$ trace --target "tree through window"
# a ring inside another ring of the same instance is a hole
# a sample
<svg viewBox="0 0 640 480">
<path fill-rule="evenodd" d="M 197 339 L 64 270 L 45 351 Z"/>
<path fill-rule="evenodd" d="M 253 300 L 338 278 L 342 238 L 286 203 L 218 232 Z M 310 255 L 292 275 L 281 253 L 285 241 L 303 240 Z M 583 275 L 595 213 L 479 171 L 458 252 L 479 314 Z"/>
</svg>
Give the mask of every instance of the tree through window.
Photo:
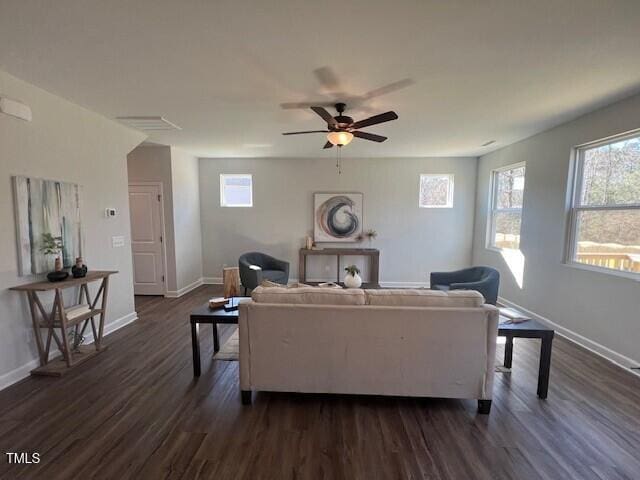
<svg viewBox="0 0 640 480">
<path fill-rule="evenodd" d="M 492 171 L 491 209 L 489 218 L 488 243 L 489 247 L 501 249 L 520 249 L 520 237 L 524 187 L 525 181 L 525 164 L 517 164 Z"/>
<path fill-rule="evenodd" d="M 635 134 L 578 148 L 576 158 L 576 174 L 574 182 L 574 194 L 571 215 L 571 230 L 568 262 L 575 262 L 596 267 L 631 272 L 640 274 L 640 134 Z"/>
</svg>

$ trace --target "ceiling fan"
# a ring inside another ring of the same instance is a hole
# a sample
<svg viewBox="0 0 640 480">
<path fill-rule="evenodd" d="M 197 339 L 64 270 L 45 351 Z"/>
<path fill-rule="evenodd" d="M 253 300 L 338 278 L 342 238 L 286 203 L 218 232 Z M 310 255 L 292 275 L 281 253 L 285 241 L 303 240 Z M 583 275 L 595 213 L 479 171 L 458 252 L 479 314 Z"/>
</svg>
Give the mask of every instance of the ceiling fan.
<svg viewBox="0 0 640 480">
<path fill-rule="evenodd" d="M 322 106 L 311 106 L 310 108 L 324 120 L 327 124 L 327 130 L 319 130 L 288 132 L 283 133 L 283 135 L 293 135 L 315 133 L 327 133 L 327 141 L 324 146 L 324 149 L 331 148 L 335 145 L 339 147 L 349 144 L 354 137 L 377 142 L 384 142 L 388 137 L 360 131 L 361 128 L 379 124 L 398 119 L 398 115 L 394 112 L 390 111 L 367 118 L 359 121 L 355 121 L 350 117 L 343 114 L 346 107 L 346 103 L 336 103 L 335 108 L 339 115 L 333 116 Z"/>
</svg>

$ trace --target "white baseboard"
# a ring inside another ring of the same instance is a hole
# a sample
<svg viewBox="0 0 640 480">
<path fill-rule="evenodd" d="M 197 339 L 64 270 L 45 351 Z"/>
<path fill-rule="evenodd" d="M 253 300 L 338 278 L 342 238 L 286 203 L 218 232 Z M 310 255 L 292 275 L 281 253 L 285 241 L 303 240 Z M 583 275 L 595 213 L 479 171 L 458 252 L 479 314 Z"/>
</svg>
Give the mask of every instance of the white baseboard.
<svg viewBox="0 0 640 480">
<path fill-rule="evenodd" d="M 203 277 L 202 282 L 203 284 L 208 285 L 222 285 L 223 281 L 222 277 Z"/>
<path fill-rule="evenodd" d="M 39 360 L 35 359 L 7 373 L 0 376 L 0 391 L 19 381 L 30 375 L 31 370 L 36 369 L 39 365 Z M 60 353 L 57 350 L 51 353 L 54 354 Z"/>
<path fill-rule="evenodd" d="M 104 331 L 103 335 L 108 335 L 116 331 L 133 322 L 138 319 L 137 312 L 134 311 L 109 323 L 104 325 Z M 92 334 L 88 334 L 85 340 L 85 344 L 93 343 L 94 339 Z"/>
<path fill-rule="evenodd" d="M 168 298 L 177 298 L 182 296 L 203 285 L 205 279 L 201 278 L 191 284 L 184 287 L 176 291 L 167 291 L 164 296 Z"/>
<path fill-rule="evenodd" d="M 525 313 L 534 319 L 551 327 L 560 335 L 620 367 L 640 377 L 640 372 L 631 368 L 640 366 L 638 362 L 626 356 L 612 350 L 575 332 L 560 325 L 517 304 L 502 297 L 498 297 L 498 302 L 506 306 L 517 309 Z"/>
<path fill-rule="evenodd" d="M 39 366 L 39 359 L 35 359 L 7 373 L 0 376 L 0 391 L 19 381 L 29 376 L 31 371 Z M 131 313 L 113 321 L 105 325 L 104 330 L 104 336 L 108 335 L 130 323 L 138 319 L 137 313 L 135 311 Z M 90 344 L 94 341 L 92 333 L 86 335 L 85 344 Z M 59 350 L 55 349 L 50 351 L 49 357 L 54 358 L 60 354 Z"/>
</svg>

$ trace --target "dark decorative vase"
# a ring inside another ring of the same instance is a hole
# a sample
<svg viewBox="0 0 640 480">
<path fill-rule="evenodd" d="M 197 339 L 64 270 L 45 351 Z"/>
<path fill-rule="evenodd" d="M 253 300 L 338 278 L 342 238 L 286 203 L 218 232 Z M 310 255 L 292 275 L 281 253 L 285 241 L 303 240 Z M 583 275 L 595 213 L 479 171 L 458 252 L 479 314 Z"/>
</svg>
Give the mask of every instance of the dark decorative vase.
<svg viewBox="0 0 640 480">
<path fill-rule="evenodd" d="M 68 272 L 64 271 L 54 271 L 47 274 L 47 279 L 51 282 L 59 282 L 64 280 L 68 278 L 69 274 Z"/>
<path fill-rule="evenodd" d="M 82 265 L 81 267 L 78 267 L 74 265 L 72 268 L 72 274 L 74 278 L 81 278 L 86 276 L 88 269 L 86 265 Z"/>
</svg>

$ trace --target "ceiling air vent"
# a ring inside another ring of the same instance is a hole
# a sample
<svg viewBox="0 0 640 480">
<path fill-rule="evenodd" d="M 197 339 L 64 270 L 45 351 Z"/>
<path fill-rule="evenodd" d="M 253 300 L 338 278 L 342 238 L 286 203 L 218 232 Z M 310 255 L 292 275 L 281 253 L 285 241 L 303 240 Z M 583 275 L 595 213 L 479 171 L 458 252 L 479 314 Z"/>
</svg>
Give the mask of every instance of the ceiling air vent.
<svg viewBox="0 0 640 480">
<path fill-rule="evenodd" d="M 160 116 L 123 116 L 121 117 L 116 117 L 117 120 L 126 125 L 132 128 L 143 131 L 159 131 L 180 130 L 182 128 Z"/>
</svg>

